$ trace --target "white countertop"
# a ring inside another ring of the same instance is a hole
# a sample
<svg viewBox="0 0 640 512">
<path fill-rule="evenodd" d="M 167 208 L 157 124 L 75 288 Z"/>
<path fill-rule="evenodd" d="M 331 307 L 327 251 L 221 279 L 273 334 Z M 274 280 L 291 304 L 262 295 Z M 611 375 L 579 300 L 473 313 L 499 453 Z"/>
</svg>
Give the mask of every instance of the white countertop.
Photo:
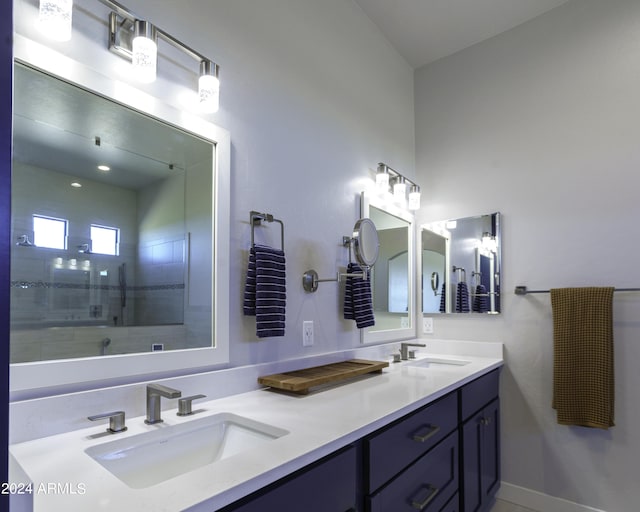
<svg viewBox="0 0 640 512">
<path fill-rule="evenodd" d="M 187 510 L 212 512 L 364 436 L 503 364 L 502 357 L 450 356 L 471 362 L 465 365 L 430 368 L 411 367 L 406 363 L 392 364 L 380 374 L 374 374 L 312 392 L 305 396 L 296 396 L 263 389 L 194 404 L 194 410 L 202 411 L 186 419 L 176 416 L 175 410 L 163 411 L 164 426 L 190 421 L 223 412 L 232 413 L 288 430 L 289 434 L 269 442 L 251 451 L 247 451 L 179 476 L 160 484 L 142 489 L 131 489 L 87 455 L 84 450 L 90 446 L 157 429 L 163 426 L 144 424 L 144 417 L 127 418 L 127 433 L 100 436 L 106 425 L 102 423 L 92 427 L 11 445 L 10 452 L 33 485 L 33 511 L 38 512 L 63 511 L 70 512 L 102 511 L 173 512 Z M 418 351 L 418 358 L 443 355 Z M 15 484 L 20 471 L 15 471 L 13 479 Z M 47 486 L 56 483 L 56 491 Z"/>
</svg>

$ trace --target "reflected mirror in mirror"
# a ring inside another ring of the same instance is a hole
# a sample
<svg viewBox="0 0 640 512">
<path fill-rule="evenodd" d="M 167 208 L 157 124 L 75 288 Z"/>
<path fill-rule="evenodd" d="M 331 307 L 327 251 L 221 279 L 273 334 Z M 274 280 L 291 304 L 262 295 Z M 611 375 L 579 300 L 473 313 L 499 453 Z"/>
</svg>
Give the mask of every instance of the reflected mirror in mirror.
<svg viewBox="0 0 640 512">
<path fill-rule="evenodd" d="M 421 232 L 422 276 L 422 313 L 469 313 L 496 314 L 501 311 L 500 294 L 501 253 L 500 248 L 500 213 L 493 213 L 484 215 L 430 223 L 422 226 Z"/>
<path fill-rule="evenodd" d="M 11 362 L 15 363 L 212 346 L 212 288 L 213 184 L 214 144 L 34 69 L 16 63 L 15 82 L 12 200 L 11 298 Z"/>
<path fill-rule="evenodd" d="M 413 249 L 412 237 L 413 229 L 413 216 L 407 211 L 385 203 L 362 193 L 362 215 L 371 219 L 377 230 L 379 243 L 378 259 L 371 272 L 371 286 L 375 321 L 375 325 L 363 330 L 363 342 L 389 341 L 411 337 L 416 335 L 412 329 L 413 289 L 412 285 Z"/>
</svg>

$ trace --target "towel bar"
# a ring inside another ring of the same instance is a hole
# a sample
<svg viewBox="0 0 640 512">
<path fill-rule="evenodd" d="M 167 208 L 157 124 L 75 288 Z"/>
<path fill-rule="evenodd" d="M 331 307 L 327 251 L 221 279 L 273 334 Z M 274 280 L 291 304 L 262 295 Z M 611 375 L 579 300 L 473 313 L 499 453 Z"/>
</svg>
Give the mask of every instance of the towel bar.
<svg viewBox="0 0 640 512">
<path fill-rule="evenodd" d="M 522 296 L 529 294 L 546 293 L 550 293 L 550 290 L 528 290 L 526 286 L 520 285 L 515 287 L 514 294 Z M 617 292 L 640 292 L 640 288 L 615 288 L 614 291 Z"/>
</svg>

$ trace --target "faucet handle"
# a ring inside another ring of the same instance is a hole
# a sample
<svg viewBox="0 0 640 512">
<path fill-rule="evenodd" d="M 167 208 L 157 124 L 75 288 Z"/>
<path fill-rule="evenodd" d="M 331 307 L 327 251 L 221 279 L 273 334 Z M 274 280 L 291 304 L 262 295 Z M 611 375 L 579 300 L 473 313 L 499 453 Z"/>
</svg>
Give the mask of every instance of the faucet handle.
<svg viewBox="0 0 640 512">
<path fill-rule="evenodd" d="M 198 399 L 207 397 L 203 394 L 194 395 L 178 399 L 178 411 L 177 416 L 185 416 L 189 415 L 194 414 L 192 410 L 192 401 Z"/>
<path fill-rule="evenodd" d="M 107 429 L 108 432 L 113 433 L 118 433 L 126 431 L 128 429 L 125 425 L 125 411 L 115 411 L 113 412 L 103 413 L 87 417 L 91 421 L 97 421 L 103 419 L 109 419 L 109 426 Z"/>
</svg>

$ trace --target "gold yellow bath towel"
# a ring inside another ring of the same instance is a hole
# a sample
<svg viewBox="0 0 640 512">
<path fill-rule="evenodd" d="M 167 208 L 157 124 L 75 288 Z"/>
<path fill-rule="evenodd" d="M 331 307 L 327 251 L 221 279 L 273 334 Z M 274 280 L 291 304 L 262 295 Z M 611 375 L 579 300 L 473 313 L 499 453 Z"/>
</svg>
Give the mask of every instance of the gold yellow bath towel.
<svg viewBox="0 0 640 512">
<path fill-rule="evenodd" d="M 606 429 L 614 425 L 614 360 L 612 306 L 614 287 L 584 287 L 575 288 L 551 289 L 551 298 L 553 316 L 554 338 L 553 405 L 557 412 L 557 423 L 565 425 L 576 425 Z"/>
</svg>

